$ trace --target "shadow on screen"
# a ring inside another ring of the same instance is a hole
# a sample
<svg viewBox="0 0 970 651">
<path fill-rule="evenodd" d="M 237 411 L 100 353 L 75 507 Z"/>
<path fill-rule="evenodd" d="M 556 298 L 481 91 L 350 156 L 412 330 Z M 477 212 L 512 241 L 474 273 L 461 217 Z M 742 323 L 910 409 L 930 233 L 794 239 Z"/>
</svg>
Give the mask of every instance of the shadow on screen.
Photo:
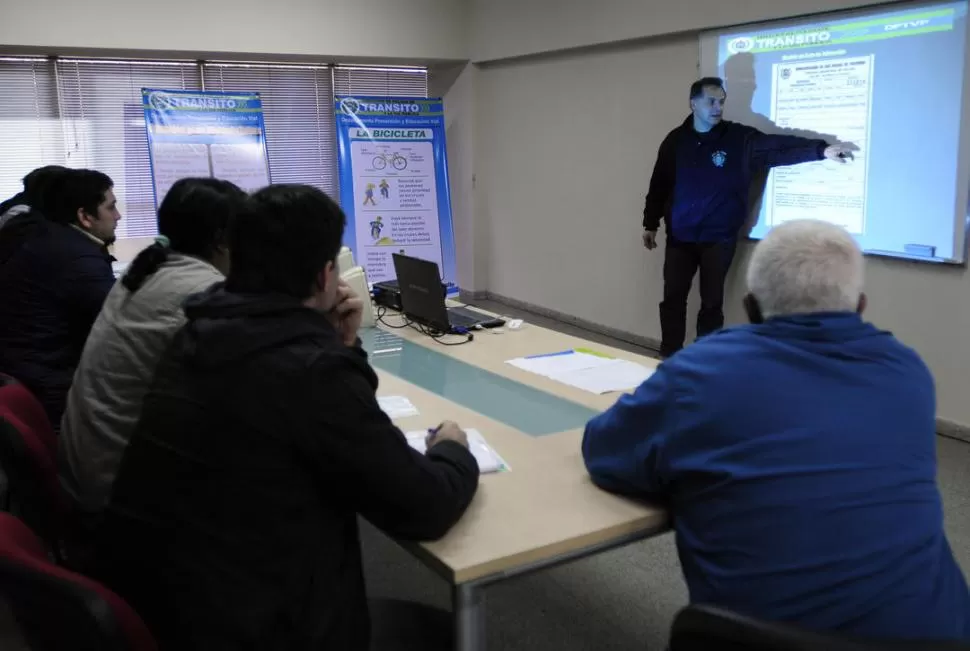
<svg viewBox="0 0 970 651">
<path fill-rule="evenodd" d="M 753 53 L 739 53 L 727 58 L 724 67 L 724 80 L 728 98 L 727 104 L 726 117 L 732 121 L 748 125 L 768 134 L 789 135 L 812 139 L 822 139 L 832 144 L 841 144 L 851 151 L 859 150 L 855 143 L 841 143 L 835 135 L 804 129 L 787 128 L 779 126 L 768 117 L 755 111 L 753 107 L 754 97 L 758 87 L 758 82 Z M 747 237 L 756 223 L 762 207 L 762 202 L 769 171 L 765 170 L 754 173 L 749 194 L 749 216 L 741 232 L 743 237 Z"/>
</svg>

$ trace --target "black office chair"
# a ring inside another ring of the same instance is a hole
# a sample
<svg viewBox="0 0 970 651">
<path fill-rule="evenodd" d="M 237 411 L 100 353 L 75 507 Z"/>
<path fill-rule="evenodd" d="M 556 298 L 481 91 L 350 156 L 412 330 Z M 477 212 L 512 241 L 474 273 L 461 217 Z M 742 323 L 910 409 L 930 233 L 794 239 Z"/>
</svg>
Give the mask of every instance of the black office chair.
<svg viewBox="0 0 970 651">
<path fill-rule="evenodd" d="M 692 605 L 682 610 L 675 619 L 670 636 L 669 651 L 970 651 L 970 643 L 941 641 L 895 640 L 875 640 L 856 638 L 837 634 L 812 632 L 793 626 L 766 622 L 747 617 L 719 608 L 700 605 Z"/>
</svg>

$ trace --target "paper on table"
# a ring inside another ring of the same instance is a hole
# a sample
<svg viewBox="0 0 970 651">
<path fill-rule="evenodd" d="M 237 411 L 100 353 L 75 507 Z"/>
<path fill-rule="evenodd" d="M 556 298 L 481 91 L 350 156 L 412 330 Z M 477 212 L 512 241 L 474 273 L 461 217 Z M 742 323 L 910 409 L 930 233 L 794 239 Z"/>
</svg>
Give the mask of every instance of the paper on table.
<svg viewBox="0 0 970 651">
<path fill-rule="evenodd" d="M 411 402 L 408 398 L 401 396 L 381 396 L 377 398 L 380 407 L 392 420 L 419 415 L 419 411 Z"/>
<path fill-rule="evenodd" d="M 567 351 L 563 352 L 515 359 L 506 362 L 523 370 L 549 377 L 553 377 L 602 365 L 602 364 L 609 359 L 583 352 Z"/>
<path fill-rule="evenodd" d="M 638 364 L 624 360 L 612 359 L 601 365 L 576 371 L 569 374 L 555 378 L 561 382 L 593 393 L 600 394 L 625 391 L 636 388 L 652 375 L 653 370 Z"/>
<path fill-rule="evenodd" d="M 481 473 L 490 473 L 510 470 L 509 466 L 485 440 L 483 436 L 476 429 L 470 429 L 466 431 L 470 450 L 477 460 Z M 407 432 L 406 437 L 410 446 L 422 454 L 426 453 L 426 438 L 428 433 L 424 431 Z"/>
<path fill-rule="evenodd" d="M 611 358 L 591 351 L 581 350 L 563 352 L 510 360 L 506 362 L 521 369 L 597 394 L 634 389 L 654 372 L 645 366 L 628 361 Z"/>
</svg>

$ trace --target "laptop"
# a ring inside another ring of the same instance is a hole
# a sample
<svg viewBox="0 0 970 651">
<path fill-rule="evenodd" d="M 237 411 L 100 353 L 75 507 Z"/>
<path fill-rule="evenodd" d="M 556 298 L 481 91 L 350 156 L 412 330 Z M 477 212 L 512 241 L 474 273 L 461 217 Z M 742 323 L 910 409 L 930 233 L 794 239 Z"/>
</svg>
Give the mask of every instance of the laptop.
<svg viewBox="0 0 970 651">
<path fill-rule="evenodd" d="M 495 317 L 461 307 L 447 308 L 445 303 L 446 289 L 442 283 L 438 265 L 434 262 L 399 254 L 393 254 L 393 260 L 400 292 L 402 311 L 410 319 L 440 333 L 465 332 L 479 327 L 492 328 L 504 325 L 504 321 Z"/>
</svg>

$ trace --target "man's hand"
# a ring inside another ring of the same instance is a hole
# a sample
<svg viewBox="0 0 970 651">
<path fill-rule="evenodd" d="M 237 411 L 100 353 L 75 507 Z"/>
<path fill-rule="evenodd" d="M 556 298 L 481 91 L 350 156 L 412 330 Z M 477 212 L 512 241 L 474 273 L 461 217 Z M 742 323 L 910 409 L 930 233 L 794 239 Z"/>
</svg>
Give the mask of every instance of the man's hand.
<svg viewBox="0 0 970 651">
<path fill-rule="evenodd" d="M 350 346 L 356 345 L 357 334 L 361 324 L 364 304 L 362 300 L 344 280 L 340 279 L 337 290 L 336 301 L 328 316 L 331 323 L 337 331 L 345 345 Z"/>
<path fill-rule="evenodd" d="M 426 447 L 429 449 L 440 442 L 448 440 L 458 443 L 467 449 L 468 447 L 468 441 L 466 433 L 462 430 L 458 424 L 452 421 L 445 421 L 437 428 L 429 432 L 426 441 Z"/>
<path fill-rule="evenodd" d="M 657 245 L 656 240 L 657 231 L 645 230 L 642 236 L 644 246 L 649 250 L 655 249 Z"/>
<path fill-rule="evenodd" d="M 848 147 L 841 145 L 832 145 L 825 148 L 823 154 L 826 159 L 842 163 L 844 163 L 854 158 L 852 151 Z"/>
</svg>

